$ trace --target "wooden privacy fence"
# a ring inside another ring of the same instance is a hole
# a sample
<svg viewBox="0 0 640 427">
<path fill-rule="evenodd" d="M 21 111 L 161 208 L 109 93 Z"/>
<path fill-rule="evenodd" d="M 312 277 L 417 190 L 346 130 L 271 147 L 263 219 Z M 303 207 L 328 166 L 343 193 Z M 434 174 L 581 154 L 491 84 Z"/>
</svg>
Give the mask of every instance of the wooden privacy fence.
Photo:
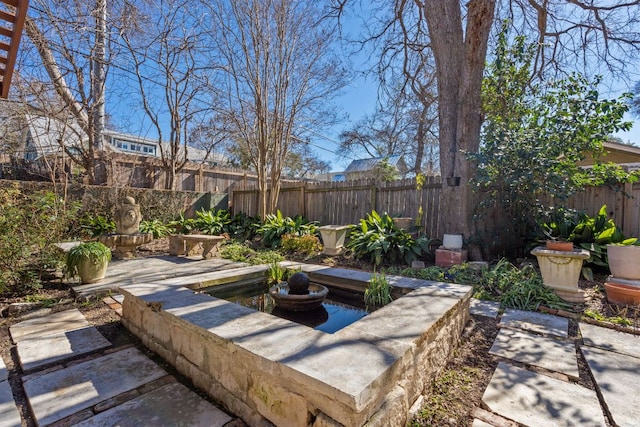
<svg viewBox="0 0 640 427">
<path fill-rule="evenodd" d="M 107 153 L 96 158 L 96 176 L 97 184 L 119 187 L 147 188 L 160 190 L 164 189 L 167 172 L 163 167 L 160 159 L 146 156 L 136 156 L 128 154 L 114 153 Z M 176 191 L 214 192 L 228 193 L 233 187 L 251 185 L 257 182 L 256 176 L 239 169 L 221 167 L 217 166 L 213 167 L 205 164 L 188 162 L 176 175 Z"/>
<path fill-rule="evenodd" d="M 302 215 L 323 225 L 332 224 L 354 224 L 374 209 L 380 213 L 385 212 L 395 217 L 411 217 L 420 220 L 420 225 L 426 235 L 441 238 L 444 231 L 439 229 L 440 203 L 442 185 L 439 177 L 428 177 L 426 184 L 418 191 L 415 178 L 411 178 L 389 182 L 377 182 L 370 180 L 322 183 L 302 182 L 283 183 L 277 208 L 286 216 Z M 628 237 L 640 237 L 640 184 L 624 184 L 589 187 L 569 200 L 565 205 L 571 208 L 584 211 L 594 217 L 602 205 L 606 204 L 609 215 Z M 258 190 L 253 186 L 241 189 L 237 187 L 230 193 L 230 205 L 235 213 L 242 212 L 251 215 L 258 215 Z M 486 221 L 488 224 L 478 224 L 480 230 L 499 230 L 500 225 L 494 223 L 499 214 L 491 213 L 478 221 Z M 554 205 L 553 197 L 548 197 L 545 202 L 550 206 Z M 422 216 L 418 215 L 422 206 Z"/>
<path fill-rule="evenodd" d="M 278 209 L 286 216 L 301 214 L 310 220 L 317 221 L 321 224 L 354 224 L 373 210 L 385 212 L 394 217 L 411 217 L 418 220 L 420 208 L 422 206 L 421 226 L 428 235 L 438 235 L 439 212 L 441 185 L 439 177 L 429 177 L 421 190 L 416 190 L 416 180 L 411 178 L 387 182 L 376 182 L 372 179 L 342 182 L 291 182 L 282 184 L 278 205 Z M 254 188 L 241 189 L 235 188 L 230 195 L 230 203 L 235 213 L 242 212 L 252 215 L 258 214 L 258 190 Z"/>
</svg>

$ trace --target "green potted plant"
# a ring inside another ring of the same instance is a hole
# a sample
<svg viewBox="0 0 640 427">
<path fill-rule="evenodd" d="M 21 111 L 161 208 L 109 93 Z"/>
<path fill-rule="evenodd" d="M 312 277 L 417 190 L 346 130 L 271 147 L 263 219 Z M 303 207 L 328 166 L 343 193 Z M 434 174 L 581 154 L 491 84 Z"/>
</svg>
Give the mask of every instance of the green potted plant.
<svg viewBox="0 0 640 427">
<path fill-rule="evenodd" d="M 76 275 L 80 276 L 82 284 L 94 283 L 104 278 L 106 273 L 107 266 L 111 258 L 111 250 L 103 244 L 95 241 L 81 243 L 74 247 L 67 253 L 66 262 L 66 270 L 68 275 L 72 277 Z"/>
</svg>

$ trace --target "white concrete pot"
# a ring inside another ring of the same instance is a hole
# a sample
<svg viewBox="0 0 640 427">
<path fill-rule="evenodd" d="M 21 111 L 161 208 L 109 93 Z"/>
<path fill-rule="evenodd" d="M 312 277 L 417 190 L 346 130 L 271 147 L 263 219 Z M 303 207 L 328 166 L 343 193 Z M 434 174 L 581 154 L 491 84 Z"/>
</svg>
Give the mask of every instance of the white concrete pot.
<svg viewBox="0 0 640 427">
<path fill-rule="evenodd" d="M 463 236 L 460 234 L 444 234 L 443 239 L 443 245 L 445 249 L 452 250 L 458 250 L 462 249 L 463 245 Z"/>
<path fill-rule="evenodd" d="M 640 246 L 630 245 L 626 246 L 622 245 L 612 245 L 607 245 L 607 251 L 609 267 L 612 275 L 616 278 L 635 280 L 640 280 Z"/>
<path fill-rule="evenodd" d="M 317 228 L 319 229 L 323 245 L 323 249 L 322 253 L 326 255 L 337 255 L 342 252 L 347 233 L 350 228 L 349 226 L 339 225 L 328 225 Z"/>
</svg>

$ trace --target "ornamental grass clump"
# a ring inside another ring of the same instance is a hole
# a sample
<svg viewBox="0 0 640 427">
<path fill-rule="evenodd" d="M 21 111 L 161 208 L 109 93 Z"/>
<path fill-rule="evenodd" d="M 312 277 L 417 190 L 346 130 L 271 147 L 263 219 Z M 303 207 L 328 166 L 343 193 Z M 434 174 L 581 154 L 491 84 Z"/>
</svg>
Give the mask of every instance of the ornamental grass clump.
<svg viewBox="0 0 640 427">
<path fill-rule="evenodd" d="M 374 273 L 369 282 L 365 291 L 364 297 L 364 301 L 367 307 L 372 306 L 380 307 L 389 303 L 393 300 L 391 295 L 392 287 L 389 283 L 385 275 Z"/>
</svg>

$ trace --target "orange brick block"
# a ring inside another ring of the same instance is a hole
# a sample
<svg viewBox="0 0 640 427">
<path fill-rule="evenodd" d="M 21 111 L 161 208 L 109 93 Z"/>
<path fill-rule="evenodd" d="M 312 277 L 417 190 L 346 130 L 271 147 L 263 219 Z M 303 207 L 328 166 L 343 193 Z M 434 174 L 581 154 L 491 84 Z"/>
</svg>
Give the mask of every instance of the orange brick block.
<svg viewBox="0 0 640 427">
<path fill-rule="evenodd" d="M 468 250 L 454 251 L 441 248 L 436 250 L 436 266 L 445 268 L 449 267 L 453 265 L 461 264 L 467 261 L 468 254 Z"/>
</svg>

